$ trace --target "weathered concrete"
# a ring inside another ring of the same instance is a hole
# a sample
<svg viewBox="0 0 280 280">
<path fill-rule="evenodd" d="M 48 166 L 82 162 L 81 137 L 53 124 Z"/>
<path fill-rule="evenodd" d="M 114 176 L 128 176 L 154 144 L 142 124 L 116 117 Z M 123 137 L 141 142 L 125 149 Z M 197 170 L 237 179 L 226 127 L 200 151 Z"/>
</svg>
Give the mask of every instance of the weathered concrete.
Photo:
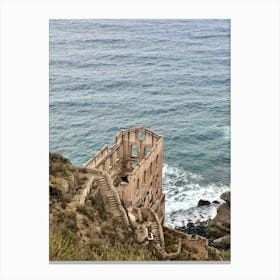
<svg viewBox="0 0 280 280">
<path fill-rule="evenodd" d="M 81 204 L 85 203 L 87 197 L 90 193 L 90 187 L 96 183 L 102 194 L 106 212 L 110 212 L 113 218 L 129 230 L 133 229 L 136 235 L 134 241 L 144 244 L 150 248 L 159 259 L 176 259 L 181 253 L 184 246 L 199 246 L 195 243 L 201 243 L 204 249 L 204 253 L 207 240 L 203 238 L 193 240 L 190 235 L 170 229 L 170 232 L 175 233 L 178 240 L 176 252 L 166 252 L 165 245 L 165 238 L 163 228 L 165 212 L 165 195 L 162 190 L 163 137 L 143 127 L 134 128 L 120 131 L 116 136 L 115 143 L 112 147 L 106 145 L 94 156 L 85 163 L 84 168 L 90 169 L 93 174 L 92 180 L 89 181 L 80 199 Z"/>
<path fill-rule="evenodd" d="M 134 128 L 120 131 L 116 136 L 115 143 L 112 147 L 105 146 L 94 156 L 85 163 L 84 167 L 97 169 L 107 172 L 118 192 L 121 199 L 127 207 L 143 207 L 152 208 L 159 218 L 162 223 L 164 222 L 165 210 L 165 196 L 162 192 L 162 166 L 163 156 L 162 152 L 163 146 L 163 137 L 148 129 L 143 127 Z"/>
</svg>

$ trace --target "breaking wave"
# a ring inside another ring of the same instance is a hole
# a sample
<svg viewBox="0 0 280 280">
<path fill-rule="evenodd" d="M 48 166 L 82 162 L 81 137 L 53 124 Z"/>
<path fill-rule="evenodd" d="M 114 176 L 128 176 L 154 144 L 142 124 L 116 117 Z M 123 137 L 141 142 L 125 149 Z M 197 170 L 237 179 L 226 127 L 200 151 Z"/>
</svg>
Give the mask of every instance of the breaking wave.
<svg viewBox="0 0 280 280">
<path fill-rule="evenodd" d="M 194 222 L 198 220 L 203 221 L 215 217 L 219 204 L 212 203 L 215 200 L 223 204 L 223 201 L 219 198 L 222 193 L 229 190 L 229 186 L 213 183 L 206 183 L 202 175 L 190 172 L 187 171 L 180 167 L 172 167 L 165 163 L 163 164 L 163 190 L 166 196 L 166 213 L 165 220 L 166 224 L 173 227 L 185 225 L 188 222 Z M 200 199 L 204 199 L 211 202 L 210 206 L 205 206 L 197 207 L 197 204 Z"/>
</svg>

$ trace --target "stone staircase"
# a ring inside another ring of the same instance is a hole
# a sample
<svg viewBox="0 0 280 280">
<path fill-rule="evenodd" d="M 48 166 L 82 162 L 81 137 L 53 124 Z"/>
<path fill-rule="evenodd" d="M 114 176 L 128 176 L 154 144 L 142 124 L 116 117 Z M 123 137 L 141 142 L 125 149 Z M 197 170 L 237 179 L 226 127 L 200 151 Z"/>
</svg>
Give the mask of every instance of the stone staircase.
<svg viewBox="0 0 280 280">
<path fill-rule="evenodd" d="M 153 249 L 154 249 L 154 253 L 157 257 L 158 259 L 163 260 L 168 260 L 175 259 L 179 256 L 181 252 L 182 242 L 181 238 L 179 238 L 179 241 L 177 247 L 177 251 L 173 253 L 168 253 L 166 252 L 164 247 L 159 247 L 154 244 Z"/>
<path fill-rule="evenodd" d="M 104 171 L 97 170 L 95 169 L 91 169 L 93 176 L 89 181 L 82 195 L 79 199 L 80 204 L 84 204 L 87 196 L 90 192 L 90 188 L 94 180 L 99 187 L 103 197 L 107 211 L 110 212 L 115 221 L 128 229 L 131 227 L 127 214 L 121 203 L 119 195 L 116 189 L 110 179 L 109 175 Z M 164 238 L 163 229 L 158 217 L 154 211 L 150 208 L 144 208 L 148 211 L 150 218 L 150 233 L 152 233 L 152 249 L 154 253 L 158 258 L 163 260 L 170 259 L 174 259 L 178 257 L 181 252 L 181 238 L 179 238 L 179 242 L 177 248 L 177 252 L 171 253 L 167 253 L 165 250 L 165 245 Z M 142 225 L 143 239 L 141 243 L 145 241 L 146 236 L 148 236 L 148 228 Z M 138 215 L 140 220 L 142 220 L 141 208 L 138 208 Z"/>
<path fill-rule="evenodd" d="M 163 230 L 162 226 L 155 212 L 151 209 L 149 209 L 149 213 L 150 211 L 152 218 L 153 216 L 153 220 L 151 224 L 151 231 L 153 235 L 153 245 L 154 253 L 158 258 L 163 260 L 170 259 L 174 259 L 178 257 L 181 252 L 181 238 L 179 238 L 179 242 L 177 246 L 177 251 L 173 253 L 167 253 L 165 250 L 165 246 Z"/>
<path fill-rule="evenodd" d="M 152 222 L 151 225 L 151 231 L 153 235 L 153 237 L 154 243 L 160 247 L 162 246 L 162 243 L 160 237 L 160 233 L 159 226 L 157 222 Z"/>
<path fill-rule="evenodd" d="M 110 182 L 106 174 L 98 174 L 100 175 L 94 177 L 100 187 L 105 201 L 109 211 L 111 213 L 115 220 L 116 220 L 121 224 L 128 227 L 130 226 L 128 218 L 126 213 L 123 207 L 122 207 L 120 199 L 117 191 L 115 188 Z"/>
</svg>

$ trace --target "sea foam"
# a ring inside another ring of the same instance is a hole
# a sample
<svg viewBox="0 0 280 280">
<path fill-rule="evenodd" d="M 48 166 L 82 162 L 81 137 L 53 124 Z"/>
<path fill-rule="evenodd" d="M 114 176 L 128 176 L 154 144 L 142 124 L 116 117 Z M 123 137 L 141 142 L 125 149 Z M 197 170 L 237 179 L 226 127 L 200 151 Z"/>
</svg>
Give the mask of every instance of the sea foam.
<svg viewBox="0 0 280 280">
<path fill-rule="evenodd" d="M 173 167 L 165 163 L 163 166 L 163 190 L 166 196 L 166 224 L 170 226 L 181 226 L 189 221 L 194 222 L 198 220 L 202 221 L 210 219 L 216 215 L 216 211 L 219 204 L 212 203 L 208 206 L 197 207 L 198 202 L 201 198 L 212 202 L 215 200 L 221 203 L 225 202 L 220 199 L 220 195 L 224 192 L 230 189 L 229 186 L 213 183 L 204 184 L 204 179 L 202 175 L 187 171 L 180 167 Z"/>
</svg>

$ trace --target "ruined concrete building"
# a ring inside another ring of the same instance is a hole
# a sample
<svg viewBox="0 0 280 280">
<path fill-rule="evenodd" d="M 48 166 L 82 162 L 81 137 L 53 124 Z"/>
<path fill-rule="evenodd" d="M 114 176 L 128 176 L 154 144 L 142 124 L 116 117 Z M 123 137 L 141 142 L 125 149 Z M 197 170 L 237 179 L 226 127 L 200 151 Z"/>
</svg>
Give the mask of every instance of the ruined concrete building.
<svg viewBox="0 0 280 280">
<path fill-rule="evenodd" d="M 143 127 L 134 128 L 120 131 L 115 138 L 115 144 L 111 147 L 105 146 L 93 157 L 85 163 L 84 167 L 97 169 L 108 173 L 113 184 L 116 188 L 120 198 L 129 210 L 133 207 L 142 208 L 140 207 L 150 208 L 156 213 L 161 223 L 164 224 L 165 208 L 165 196 L 162 190 L 162 173 L 163 151 L 163 137 L 148 129 Z"/>
<path fill-rule="evenodd" d="M 106 212 L 111 213 L 112 219 L 127 229 L 134 232 L 136 242 L 147 245 L 159 259 L 173 259 L 178 257 L 181 253 L 182 248 L 187 248 L 197 242 L 206 242 L 201 237 L 194 240 L 189 235 L 173 230 L 173 235 L 178 237 L 178 243 L 173 245 L 177 247 L 177 252 L 166 252 L 163 226 L 165 213 L 165 196 L 162 190 L 163 139 L 163 137 L 152 131 L 143 127 L 138 127 L 120 131 L 116 136 L 114 145 L 110 147 L 106 145 L 94 156 L 87 161 L 84 165 L 87 170 L 93 174 L 91 180 L 87 183 L 78 199 L 80 204 L 84 204 L 90 196 L 93 196 L 93 190 L 100 191 L 103 199 Z"/>
</svg>

